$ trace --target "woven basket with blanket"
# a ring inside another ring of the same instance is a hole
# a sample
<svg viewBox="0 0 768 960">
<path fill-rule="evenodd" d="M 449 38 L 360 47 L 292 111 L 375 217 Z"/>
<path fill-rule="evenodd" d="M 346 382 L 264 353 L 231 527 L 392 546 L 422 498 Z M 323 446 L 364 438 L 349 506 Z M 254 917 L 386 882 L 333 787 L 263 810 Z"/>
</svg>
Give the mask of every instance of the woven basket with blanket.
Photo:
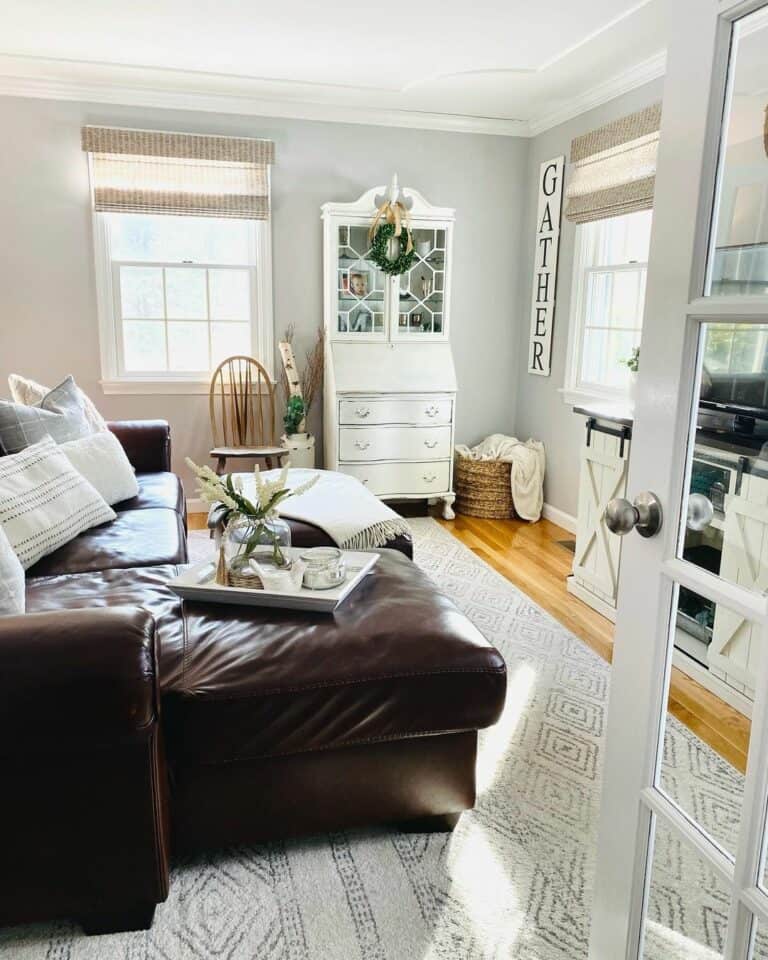
<svg viewBox="0 0 768 960">
<path fill-rule="evenodd" d="M 456 447 L 454 476 L 457 512 L 472 516 L 496 519 L 520 518 L 536 522 L 540 517 L 543 504 L 543 485 L 545 462 L 543 443 L 529 439 L 524 443 L 512 437 L 497 434 L 489 437 L 471 449 L 462 445 Z"/>
</svg>

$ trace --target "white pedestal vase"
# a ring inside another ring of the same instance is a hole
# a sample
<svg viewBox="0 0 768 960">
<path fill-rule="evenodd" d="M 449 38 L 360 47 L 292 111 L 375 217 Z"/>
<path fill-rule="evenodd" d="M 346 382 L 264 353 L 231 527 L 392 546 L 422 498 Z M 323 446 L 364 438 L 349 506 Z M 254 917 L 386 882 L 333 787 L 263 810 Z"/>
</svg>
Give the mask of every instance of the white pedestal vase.
<svg viewBox="0 0 768 960">
<path fill-rule="evenodd" d="M 281 445 L 289 451 L 290 465 L 294 468 L 306 468 L 313 469 L 315 465 L 315 437 L 306 433 L 297 433 L 289 436 L 283 435 L 281 439 Z"/>
</svg>

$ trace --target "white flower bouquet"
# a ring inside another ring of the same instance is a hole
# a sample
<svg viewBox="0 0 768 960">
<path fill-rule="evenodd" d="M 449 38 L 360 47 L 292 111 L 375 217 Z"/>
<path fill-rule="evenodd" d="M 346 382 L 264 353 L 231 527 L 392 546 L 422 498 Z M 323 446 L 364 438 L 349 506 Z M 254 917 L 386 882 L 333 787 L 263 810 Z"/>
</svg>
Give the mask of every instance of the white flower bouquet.
<svg viewBox="0 0 768 960">
<path fill-rule="evenodd" d="M 283 467 L 275 481 L 262 478 L 258 465 L 254 469 L 255 495 L 248 497 L 244 492 L 243 476 L 229 474 L 219 477 L 209 466 L 199 466 L 187 457 L 186 462 L 198 479 L 197 493 L 204 502 L 217 507 L 217 520 L 228 527 L 242 519 L 250 522 L 252 531 L 245 541 L 240 552 L 243 559 L 249 558 L 258 545 L 263 544 L 265 534 L 269 536 L 272 529 L 270 522 L 279 518 L 279 505 L 284 499 L 302 494 L 311 488 L 317 481 L 317 475 L 304 483 L 292 488 L 287 487 L 288 467 Z M 277 566 L 285 566 L 286 562 L 281 550 L 278 538 L 271 534 L 274 561 Z"/>
</svg>

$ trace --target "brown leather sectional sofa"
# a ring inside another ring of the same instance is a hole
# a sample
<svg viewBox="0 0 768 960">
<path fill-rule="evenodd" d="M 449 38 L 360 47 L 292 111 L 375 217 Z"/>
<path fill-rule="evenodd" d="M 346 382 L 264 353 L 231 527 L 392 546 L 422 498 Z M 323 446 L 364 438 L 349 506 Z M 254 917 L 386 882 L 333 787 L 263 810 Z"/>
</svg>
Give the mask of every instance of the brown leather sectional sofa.
<svg viewBox="0 0 768 960">
<path fill-rule="evenodd" d="M 111 424 L 138 472 L 140 495 L 116 507 L 118 520 L 82 535 L 28 570 L 26 616 L 0 618 L 0 752 L 4 785 L 0 793 L 0 924 L 75 916 L 90 933 L 146 927 L 168 891 L 170 850 L 191 851 L 353 826 L 397 822 L 414 829 L 449 829 L 462 811 L 473 806 L 477 730 L 495 722 L 503 705 L 507 677 L 502 657 L 407 558 L 408 542 L 382 552 L 374 572 L 333 616 L 313 616 L 293 611 L 182 603 L 165 585 L 187 559 L 185 503 L 180 481 L 170 470 L 170 438 L 167 423 L 157 421 Z M 295 526 L 294 541 L 301 546 L 324 541 L 320 530 Z"/>
</svg>

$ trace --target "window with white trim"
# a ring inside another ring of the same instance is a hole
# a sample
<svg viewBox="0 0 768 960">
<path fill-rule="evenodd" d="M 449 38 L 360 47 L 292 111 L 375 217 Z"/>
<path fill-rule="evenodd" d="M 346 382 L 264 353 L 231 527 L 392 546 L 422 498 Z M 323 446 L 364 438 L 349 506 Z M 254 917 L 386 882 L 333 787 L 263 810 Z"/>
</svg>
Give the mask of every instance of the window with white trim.
<svg viewBox="0 0 768 960">
<path fill-rule="evenodd" d="M 617 402 L 627 398 L 630 385 L 630 371 L 623 363 L 640 346 L 652 215 L 651 209 L 593 221 L 577 226 L 566 381 L 564 388 L 566 400 L 591 398 Z"/>
<path fill-rule="evenodd" d="M 272 330 L 269 221 L 262 220 L 135 213 L 96 213 L 97 266 L 99 277 L 104 378 L 115 390 L 137 381 L 183 387 L 191 382 L 207 383 L 218 362 L 237 353 L 256 357 L 271 368 Z"/>
</svg>

